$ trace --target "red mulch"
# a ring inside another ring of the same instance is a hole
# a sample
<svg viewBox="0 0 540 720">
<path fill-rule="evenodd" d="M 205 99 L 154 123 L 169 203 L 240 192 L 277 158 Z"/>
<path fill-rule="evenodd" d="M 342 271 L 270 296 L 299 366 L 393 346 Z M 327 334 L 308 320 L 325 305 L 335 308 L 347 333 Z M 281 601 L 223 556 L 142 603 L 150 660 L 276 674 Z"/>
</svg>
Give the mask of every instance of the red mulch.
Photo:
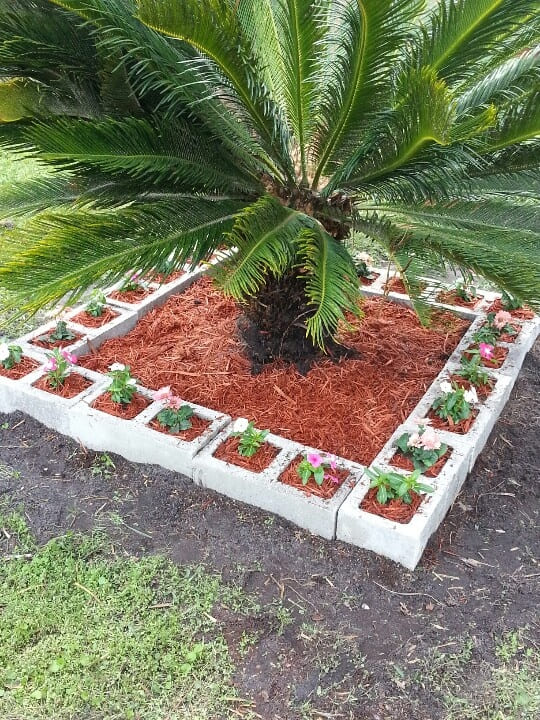
<svg viewBox="0 0 540 720">
<path fill-rule="evenodd" d="M 82 336 L 82 335 L 74 331 L 70 331 L 75 335 L 75 339 L 65 340 L 58 340 L 54 342 L 47 342 L 41 341 L 37 339 L 31 340 L 31 344 L 41 347 L 45 349 L 51 350 L 55 348 L 63 348 L 73 344 L 77 342 Z M 43 334 L 45 335 L 50 333 L 48 332 Z M 49 331 L 53 333 L 53 330 Z"/>
<path fill-rule="evenodd" d="M 27 375 L 38 367 L 39 363 L 25 356 L 24 355 L 19 363 L 9 370 L 6 370 L 1 363 L 0 366 L 0 375 L 7 377 L 13 380 L 17 380 Z"/>
<path fill-rule="evenodd" d="M 106 341 L 97 352 L 80 359 L 84 367 L 103 372 L 114 362 L 127 363 L 141 383 L 153 390 L 170 384 L 174 393 L 187 400 L 236 417 L 246 417 L 272 432 L 363 464 L 369 464 L 394 430 L 411 413 L 458 343 L 470 323 L 448 312 L 438 313 L 431 329 L 422 328 L 413 311 L 380 298 L 367 299 L 362 304 L 366 317 L 341 338 L 360 353 L 358 359 L 343 359 L 336 363 L 328 359 L 320 360 L 305 377 L 293 367 L 276 362 L 268 366 L 258 376 L 253 376 L 236 329 L 240 309 L 232 300 L 225 298 L 206 277 L 146 315 L 127 336 Z"/>
<path fill-rule="evenodd" d="M 448 420 L 444 420 L 437 415 L 433 410 L 429 410 L 428 417 L 432 422 L 432 427 L 439 430 L 444 430 L 458 434 L 465 435 L 471 428 L 478 414 L 478 410 L 473 410 L 470 416 L 465 420 L 463 420 L 456 424 L 454 424 L 450 417 Z"/>
<path fill-rule="evenodd" d="M 463 377 L 455 374 L 450 376 L 450 381 L 457 383 L 459 387 L 462 387 L 468 390 L 474 387 L 477 393 L 478 397 L 484 399 L 488 397 L 493 390 L 494 383 L 491 379 L 487 384 L 475 385 L 471 382 Z"/>
<path fill-rule="evenodd" d="M 535 317 L 534 311 L 529 308 L 525 306 L 522 308 L 508 311 L 511 315 L 517 319 L 529 320 Z M 487 311 L 488 313 L 495 312 L 495 313 L 501 310 L 506 310 L 503 306 L 500 297 L 490 305 Z"/>
<path fill-rule="evenodd" d="M 161 274 L 151 277 L 151 281 L 161 284 L 167 284 L 172 282 L 182 277 L 187 273 L 183 270 L 177 270 L 168 275 Z"/>
<path fill-rule="evenodd" d="M 398 277 L 391 277 L 386 283 L 384 287 L 386 291 L 398 293 L 403 294 L 408 294 L 407 289 L 402 279 Z"/>
<path fill-rule="evenodd" d="M 505 333 L 501 334 L 498 341 L 511 344 L 515 341 L 519 334 L 522 326 L 517 323 L 510 323 L 510 326 L 515 330 L 515 334 Z"/>
<path fill-rule="evenodd" d="M 240 441 L 240 438 L 230 437 L 220 445 L 214 453 L 214 457 L 224 461 L 243 468 L 255 473 L 259 473 L 266 469 L 272 462 L 279 452 L 278 448 L 266 442 L 262 444 L 258 451 L 251 457 L 245 457 L 239 454 L 238 450 Z"/>
<path fill-rule="evenodd" d="M 303 484 L 301 479 L 297 472 L 297 468 L 303 458 L 298 456 L 286 469 L 279 477 L 279 481 L 295 488 L 303 492 L 309 496 L 315 496 L 325 500 L 331 499 L 340 488 L 350 475 L 348 471 L 338 469 L 330 472 L 339 479 L 337 483 L 330 479 L 325 479 L 320 487 L 316 482 L 312 476 L 306 485 Z"/>
<path fill-rule="evenodd" d="M 150 405 L 151 401 L 145 397 L 138 393 L 135 394 L 132 401 L 128 404 L 116 403 L 112 401 L 109 393 L 105 393 L 97 398 L 92 404 L 93 408 L 126 420 L 132 419 Z"/>
<path fill-rule="evenodd" d="M 116 290 L 109 294 L 109 298 L 121 301 L 126 303 L 133 304 L 137 304 L 150 295 L 154 291 L 143 289 L 139 289 L 137 290 L 132 290 L 124 291 Z"/>
<path fill-rule="evenodd" d="M 414 465 L 410 457 L 409 457 L 398 450 L 392 458 L 390 462 L 392 466 L 411 472 L 414 472 Z M 446 453 L 432 466 L 423 473 L 423 475 L 433 478 L 437 477 L 448 459 L 449 459 L 451 452 L 449 448 Z"/>
<path fill-rule="evenodd" d="M 481 363 L 484 367 L 497 369 L 502 366 L 508 354 L 509 350 L 508 348 L 497 345 L 494 348 L 493 355 L 492 359 L 488 359 L 482 358 Z M 467 355 L 467 351 L 471 349 L 476 349 L 476 345 L 472 345 L 463 352 Z"/>
<path fill-rule="evenodd" d="M 33 386 L 44 391 L 51 393 L 66 399 L 70 399 L 75 397 L 80 393 L 92 385 L 92 382 L 77 373 L 71 373 L 65 380 L 62 386 L 58 388 L 52 388 L 49 384 L 47 376 L 44 376 L 34 383 Z"/>
<path fill-rule="evenodd" d="M 80 313 L 72 318 L 71 321 L 87 327 L 95 328 L 99 328 L 108 323 L 118 316 L 118 313 L 107 307 L 106 306 L 101 316 L 95 317 L 86 311 Z"/>
<path fill-rule="evenodd" d="M 371 279 L 360 276 L 359 275 L 359 279 L 362 285 L 367 286 L 371 285 L 380 277 L 380 273 L 371 273 L 372 277 Z"/>
<path fill-rule="evenodd" d="M 190 429 L 176 433 L 172 433 L 155 418 L 148 425 L 153 429 L 164 434 L 180 439 L 186 442 L 190 442 L 201 435 L 210 425 L 210 421 L 201 418 L 195 415 L 193 415 L 190 420 L 192 425 Z"/>
<path fill-rule="evenodd" d="M 365 511 L 385 518 L 389 520 L 403 524 L 408 524 L 415 514 L 423 500 L 424 496 L 411 491 L 412 502 L 408 504 L 398 499 L 392 499 L 386 505 L 382 505 L 376 500 L 377 488 L 371 488 L 366 495 L 359 507 Z"/>
<path fill-rule="evenodd" d="M 474 308 L 483 298 L 483 296 L 479 295 L 471 301 L 466 301 L 462 298 L 456 294 L 455 290 L 450 290 L 446 291 L 443 291 L 438 294 L 436 300 L 439 302 L 452 305 L 469 308 Z"/>
</svg>

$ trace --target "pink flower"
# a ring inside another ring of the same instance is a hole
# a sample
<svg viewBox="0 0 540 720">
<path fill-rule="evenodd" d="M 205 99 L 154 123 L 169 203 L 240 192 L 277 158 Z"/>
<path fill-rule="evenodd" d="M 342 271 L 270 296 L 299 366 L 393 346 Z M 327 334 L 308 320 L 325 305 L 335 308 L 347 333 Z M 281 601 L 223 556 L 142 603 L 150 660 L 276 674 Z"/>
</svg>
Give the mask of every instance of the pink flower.
<svg viewBox="0 0 540 720">
<path fill-rule="evenodd" d="M 60 352 L 66 361 L 73 365 L 77 365 L 78 359 L 76 355 L 64 349 L 63 348 Z"/>
<path fill-rule="evenodd" d="M 176 410 L 180 409 L 181 406 L 182 408 L 182 399 L 172 394 L 166 399 L 166 402 L 169 408 Z"/>
<path fill-rule="evenodd" d="M 165 386 L 156 391 L 153 396 L 155 401 L 167 400 L 171 395 L 171 387 L 169 386 Z"/>
<path fill-rule="evenodd" d="M 488 360 L 492 360 L 494 353 L 494 346 L 490 344 L 486 343 L 479 343 L 479 352 L 481 357 Z"/>
<path fill-rule="evenodd" d="M 57 370 L 58 368 L 58 364 L 56 359 L 54 356 L 50 356 L 47 361 L 44 367 L 44 369 L 48 372 L 53 372 Z"/>
<path fill-rule="evenodd" d="M 337 458 L 333 455 L 329 456 L 328 457 L 329 463 L 331 470 L 335 471 L 336 469 L 337 471 Z"/>
<path fill-rule="evenodd" d="M 424 447 L 423 446 L 422 436 L 418 433 L 413 433 L 409 438 L 408 442 L 407 443 L 408 447 L 420 448 Z"/>
<path fill-rule="evenodd" d="M 511 322 L 512 318 L 511 314 L 507 311 L 501 310 L 496 313 L 496 314 L 492 322 L 493 326 L 500 330 L 502 330 L 507 324 Z"/>
<path fill-rule="evenodd" d="M 339 478 L 331 474 L 327 473 L 325 473 L 324 478 L 326 480 L 330 480 L 335 484 L 339 484 Z"/>
<path fill-rule="evenodd" d="M 129 280 L 132 282 L 137 282 L 140 276 L 140 271 L 136 271 L 138 272 L 133 273 Z"/>
<path fill-rule="evenodd" d="M 313 468 L 317 468 L 321 466 L 323 463 L 323 458 L 317 453 L 308 453 L 307 456 L 307 460 L 311 465 Z"/>
<path fill-rule="evenodd" d="M 425 450 L 439 450 L 441 446 L 441 441 L 436 432 L 433 428 L 427 428 L 420 437 L 422 446 Z"/>
</svg>

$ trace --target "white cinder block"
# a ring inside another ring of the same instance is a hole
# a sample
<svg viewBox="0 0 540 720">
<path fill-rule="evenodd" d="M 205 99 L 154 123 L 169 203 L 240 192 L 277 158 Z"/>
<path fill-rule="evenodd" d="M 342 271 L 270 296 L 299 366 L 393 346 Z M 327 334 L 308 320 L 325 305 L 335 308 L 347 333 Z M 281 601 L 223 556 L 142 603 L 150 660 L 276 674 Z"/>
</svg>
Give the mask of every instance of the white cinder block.
<svg viewBox="0 0 540 720">
<path fill-rule="evenodd" d="M 279 449 L 279 453 L 269 466 L 260 473 L 255 473 L 216 458 L 213 454 L 222 443 L 236 430 L 245 427 L 246 419 L 238 419 L 235 423 L 227 428 L 195 457 L 195 481 L 202 485 L 234 499 L 254 505 L 264 510 L 277 514 L 311 532 L 332 540 L 335 536 L 337 512 L 341 504 L 363 472 L 364 467 L 337 457 L 338 468 L 350 471 L 351 477 L 340 488 L 331 500 L 324 500 L 307 494 L 279 481 L 279 476 L 297 456 L 301 456 L 308 452 L 321 452 L 271 434 L 267 436 L 267 442 Z"/>
</svg>

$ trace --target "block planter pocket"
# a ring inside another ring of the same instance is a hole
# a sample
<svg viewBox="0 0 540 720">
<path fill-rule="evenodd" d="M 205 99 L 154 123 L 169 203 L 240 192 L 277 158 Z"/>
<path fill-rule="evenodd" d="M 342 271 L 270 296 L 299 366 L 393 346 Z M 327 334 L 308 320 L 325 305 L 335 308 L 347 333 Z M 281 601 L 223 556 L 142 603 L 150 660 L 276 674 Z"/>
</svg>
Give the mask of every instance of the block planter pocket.
<svg viewBox="0 0 540 720">
<path fill-rule="evenodd" d="M 239 501 L 245 502 L 281 516 L 307 530 L 328 539 L 335 538 L 337 512 L 353 485 L 362 475 L 364 467 L 337 457 L 338 468 L 347 471 L 350 477 L 337 491 L 331 499 L 325 500 L 288 485 L 280 481 L 280 476 L 296 458 L 314 450 L 272 434 L 267 435 L 266 441 L 278 449 L 278 453 L 267 468 L 261 472 L 256 473 L 215 457 L 218 447 L 230 438 L 231 433 L 245 428 L 246 420 L 240 419 L 219 435 L 196 456 L 194 463 L 195 471 L 194 480 L 206 488 L 211 489 Z"/>
<path fill-rule="evenodd" d="M 39 327 L 35 330 L 23 336 L 17 341 L 23 348 L 24 351 L 29 350 L 30 355 L 37 353 L 42 358 L 56 347 L 63 349 L 67 349 L 79 357 L 89 351 L 88 338 L 88 330 L 79 326 L 74 326 L 69 319 L 67 325 L 68 329 L 76 336 L 74 340 L 62 341 L 56 343 L 48 344 L 39 340 L 40 337 L 50 334 L 54 330 L 56 323 L 50 322 Z"/>
<path fill-rule="evenodd" d="M 149 283 L 150 292 L 138 301 L 132 302 L 128 302 L 122 299 L 121 295 L 117 295 L 119 283 L 106 291 L 108 304 L 113 308 L 122 308 L 136 313 L 137 319 L 141 318 L 155 308 L 163 305 L 170 296 L 183 291 L 189 287 L 195 280 L 199 278 L 201 273 L 197 271 L 193 273 L 187 273 L 169 282 L 160 285 L 154 282 Z"/>
</svg>

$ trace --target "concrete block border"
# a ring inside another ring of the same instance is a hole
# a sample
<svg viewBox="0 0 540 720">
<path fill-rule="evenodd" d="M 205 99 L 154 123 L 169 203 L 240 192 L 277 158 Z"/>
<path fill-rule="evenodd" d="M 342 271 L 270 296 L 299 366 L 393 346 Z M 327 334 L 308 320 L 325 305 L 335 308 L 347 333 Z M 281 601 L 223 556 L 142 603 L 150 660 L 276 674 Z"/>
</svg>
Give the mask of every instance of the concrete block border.
<svg viewBox="0 0 540 720">
<path fill-rule="evenodd" d="M 453 451 L 437 478 L 423 480 L 435 488 L 434 493 L 427 496 L 411 521 L 404 525 L 365 512 L 360 505 L 369 487 L 369 480 L 362 465 L 337 457 L 338 467 L 349 472 L 349 477 L 330 500 L 324 500 L 282 483 L 279 476 L 296 458 L 310 451 L 324 452 L 272 434 L 266 439 L 280 451 L 270 465 L 261 473 L 254 473 L 216 458 L 214 452 L 236 429 L 243 429 L 247 421 L 187 402 L 196 415 L 210 422 L 205 431 L 190 443 L 152 429 L 149 424 L 162 408 L 162 404 L 153 400 L 153 392 L 143 387 L 137 390 L 149 400 L 148 406 L 132 420 L 117 418 L 92 407 L 93 401 L 107 389 L 110 380 L 102 374 L 78 367 L 72 370 L 88 379 L 90 386 L 73 399 L 67 400 L 32 386 L 44 374 L 43 365 L 48 351 L 31 343 L 35 338 L 50 331 L 55 325 L 54 319 L 15 341 L 22 346 L 24 354 L 38 363 L 38 367 L 20 380 L 12 380 L 0 374 L 0 411 L 10 413 L 19 410 L 96 451 L 117 453 L 134 462 L 157 464 L 190 477 L 199 485 L 281 516 L 307 530 L 329 539 L 337 539 L 372 550 L 412 569 L 416 566 L 431 534 L 435 531 L 453 502 L 486 442 L 507 400 L 525 357 L 540 333 L 540 317 L 520 322 L 522 328 L 514 343 L 499 343 L 509 349 L 501 369 L 488 369 L 495 386 L 492 392 L 480 406 L 473 426 L 465 436 L 439 430 L 443 440 Z M 184 291 L 213 265 L 222 262 L 223 254 L 167 284 L 151 283 L 151 294 L 135 305 L 109 298 L 108 304 L 119 315 L 100 328 L 85 327 L 72 320 L 84 306 L 73 308 L 64 316 L 69 328 L 82 336 L 67 347 L 78 356 L 94 351 L 106 340 L 127 335 L 144 315 L 163 304 L 173 295 Z M 403 432 L 415 430 L 418 420 L 425 417 L 440 391 L 440 382 L 456 372 L 462 352 L 472 343 L 472 335 L 486 320 L 486 310 L 499 295 L 487 292 L 473 309 L 433 302 L 434 292 L 441 288 L 427 279 L 424 296 L 434 307 L 450 310 L 471 321 L 471 325 L 441 371 L 408 418 L 393 433 L 371 466 L 403 472 L 391 466 L 396 440 Z M 371 285 L 360 288 L 366 297 L 385 296 L 397 303 L 411 307 L 410 298 L 405 294 L 383 291 L 386 280 L 396 274 L 377 269 L 379 276 Z M 105 291 L 111 293 L 119 284 Z"/>
</svg>

